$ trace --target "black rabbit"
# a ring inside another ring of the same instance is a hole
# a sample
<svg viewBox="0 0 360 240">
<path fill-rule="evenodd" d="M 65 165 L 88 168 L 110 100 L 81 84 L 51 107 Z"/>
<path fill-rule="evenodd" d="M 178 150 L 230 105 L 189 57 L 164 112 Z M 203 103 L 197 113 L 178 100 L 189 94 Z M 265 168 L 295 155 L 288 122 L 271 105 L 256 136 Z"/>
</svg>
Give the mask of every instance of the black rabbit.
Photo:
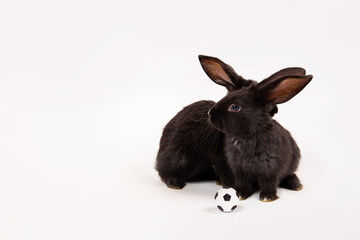
<svg viewBox="0 0 360 240">
<path fill-rule="evenodd" d="M 231 169 L 232 176 L 228 173 L 217 173 L 224 178 L 229 177 L 228 181 L 233 181 L 231 187 L 235 188 L 242 199 L 245 199 L 253 194 L 256 190 L 260 189 L 260 200 L 265 201 L 272 201 L 278 198 L 276 191 L 277 187 L 279 186 L 293 190 L 300 190 L 302 185 L 295 173 L 299 163 L 300 155 L 300 150 L 288 131 L 282 127 L 279 123 L 269 117 L 268 110 L 270 106 L 286 102 L 293 97 L 305 87 L 312 79 L 311 75 L 301 76 L 295 75 L 282 77 L 275 79 L 266 79 L 258 84 L 249 86 L 230 93 L 213 106 L 209 111 L 210 121 L 212 125 L 224 134 L 224 140 L 226 160 L 229 169 Z"/>
<path fill-rule="evenodd" d="M 225 149 L 224 149 L 226 137 L 224 133 L 213 127 L 209 120 L 208 112 L 216 103 L 212 101 L 198 101 L 186 107 L 181 111 L 165 126 L 161 140 L 156 162 L 156 168 L 163 182 L 170 188 L 180 189 L 184 187 L 186 182 L 195 179 L 218 179 L 224 187 L 233 186 L 234 182 L 232 171 L 226 161 Z M 209 77 L 216 83 L 226 87 L 230 93 L 238 90 L 244 88 L 257 85 L 257 81 L 247 80 L 236 74 L 232 68 L 217 58 L 199 55 L 199 59 L 203 68 Z M 305 70 L 301 68 L 286 68 L 274 74 L 267 79 L 269 81 L 275 81 L 287 76 L 305 76 Z M 277 112 L 277 108 L 275 104 L 267 104 L 267 115 L 270 119 Z"/>
</svg>

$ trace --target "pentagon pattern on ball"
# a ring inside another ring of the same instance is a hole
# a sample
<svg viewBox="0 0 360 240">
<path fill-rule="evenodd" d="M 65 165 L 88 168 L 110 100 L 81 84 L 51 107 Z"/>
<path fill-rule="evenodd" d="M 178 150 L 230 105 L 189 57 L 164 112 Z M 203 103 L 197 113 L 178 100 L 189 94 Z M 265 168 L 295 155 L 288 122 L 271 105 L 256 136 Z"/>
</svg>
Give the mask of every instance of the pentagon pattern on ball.
<svg viewBox="0 0 360 240">
<path fill-rule="evenodd" d="M 219 210 L 227 212 L 228 211 L 225 211 L 222 207 L 218 205 L 217 207 Z M 237 207 L 237 205 L 234 205 L 230 210 L 232 211 L 236 209 Z"/>
<path fill-rule="evenodd" d="M 225 201 L 230 201 L 231 199 L 231 195 L 227 194 L 226 193 L 223 197 Z"/>
</svg>

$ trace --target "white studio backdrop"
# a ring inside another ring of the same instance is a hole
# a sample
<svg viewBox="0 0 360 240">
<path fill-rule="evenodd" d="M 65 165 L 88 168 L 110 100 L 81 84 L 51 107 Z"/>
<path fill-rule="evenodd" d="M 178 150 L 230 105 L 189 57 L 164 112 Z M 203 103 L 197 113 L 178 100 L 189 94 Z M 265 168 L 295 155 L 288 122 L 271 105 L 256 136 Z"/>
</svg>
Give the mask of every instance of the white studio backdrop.
<svg viewBox="0 0 360 240">
<path fill-rule="evenodd" d="M 357 200 L 360 196 L 358 173 L 360 169 L 359 138 L 359 80 L 360 4 L 356 1 L 164 1 L 4 1 L 0 3 L 0 239 L 218 239 L 227 237 L 257 239 L 359 239 L 358 227 L 360 210 Z M 315 78 L 302 92 L 289 102 L 281 105 L 275 118 L 291 132 L 301 149 L 303 157 L 298 172 L 305 188 L 300 193 L 279 189 L 280 200 L 268 204 L 260 202 L 257 194 L 242 202 L 239 211 L 225 215 L 215 208 L 213 196 L 218 189 L 214 182 L 190 183 L 181 192 L 167 189 L 153 169 L 162 128 L 183 106 L 202 99 L 220 100 L 226 93 L 225 89 L 213 83 L 202 70 L 197 58 L 198 54 L 216 56 L 231 65 L 241 76 L 259 81 L 283 68 L 293 66 L 303 67 Z"/>
</svg>

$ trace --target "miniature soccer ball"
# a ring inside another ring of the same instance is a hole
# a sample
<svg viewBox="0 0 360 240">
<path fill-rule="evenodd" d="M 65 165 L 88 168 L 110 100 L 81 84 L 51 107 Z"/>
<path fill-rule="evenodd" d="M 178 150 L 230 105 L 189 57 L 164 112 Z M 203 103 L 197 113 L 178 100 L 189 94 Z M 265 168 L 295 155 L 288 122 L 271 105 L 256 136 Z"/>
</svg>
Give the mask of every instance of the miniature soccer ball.
<svg viewBox="0 0 360 240">
<path fill-rule="evenodd" d="M 218 209 L 224 212 L 230 212 L 236 209 L 239 203 L 239 197 L 237 194 L 235 189 L 231 188 L 222 188 L 217 191 L 214 198 Z"/>
</svg>

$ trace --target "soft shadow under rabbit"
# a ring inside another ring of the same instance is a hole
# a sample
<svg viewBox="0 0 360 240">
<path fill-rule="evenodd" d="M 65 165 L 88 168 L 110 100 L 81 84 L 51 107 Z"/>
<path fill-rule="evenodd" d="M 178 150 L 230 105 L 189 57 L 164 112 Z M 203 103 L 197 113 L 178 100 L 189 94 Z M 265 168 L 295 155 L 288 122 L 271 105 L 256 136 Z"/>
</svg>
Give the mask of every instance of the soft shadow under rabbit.
<svg viewBox="0 0 360 240">
<path fill-rule="evenodd" d="M 288 100 L 298 93 L 311 80 L 312 76 L 305 76 L 305 70 L 301 68 L 286 68 L 274 74 L 260 83 L 252 80 L 245 80 L 240 76 L 228 65 L 216 58 L 200 55 L 199 59 L 204 70 L 215 83 L 227 87 L 229 94 L 216 104 L 212 101 L 199 101 L 186 107 L 175 116 L 165 127 L 160 142 L 160 146 L 157 157 L 156 168 L 162 180 L 166 183 L 168 187 L 180 189 L 185 186 L 186 182 L 194 178 L 207 179 L 218 179 L 224 187 L 234 187 L 244 200 L 257 190 L 261 189 L 260 198 L 265 201 L 277 199 L 276 190 L 277 185 L 290 189 L 297 190 L 302 186 L 295 173 L 300 157 L 300 151 L 289 133 L 271 118 L 277 111 L 276 104 L 282 103 Z"/>
</svg>

